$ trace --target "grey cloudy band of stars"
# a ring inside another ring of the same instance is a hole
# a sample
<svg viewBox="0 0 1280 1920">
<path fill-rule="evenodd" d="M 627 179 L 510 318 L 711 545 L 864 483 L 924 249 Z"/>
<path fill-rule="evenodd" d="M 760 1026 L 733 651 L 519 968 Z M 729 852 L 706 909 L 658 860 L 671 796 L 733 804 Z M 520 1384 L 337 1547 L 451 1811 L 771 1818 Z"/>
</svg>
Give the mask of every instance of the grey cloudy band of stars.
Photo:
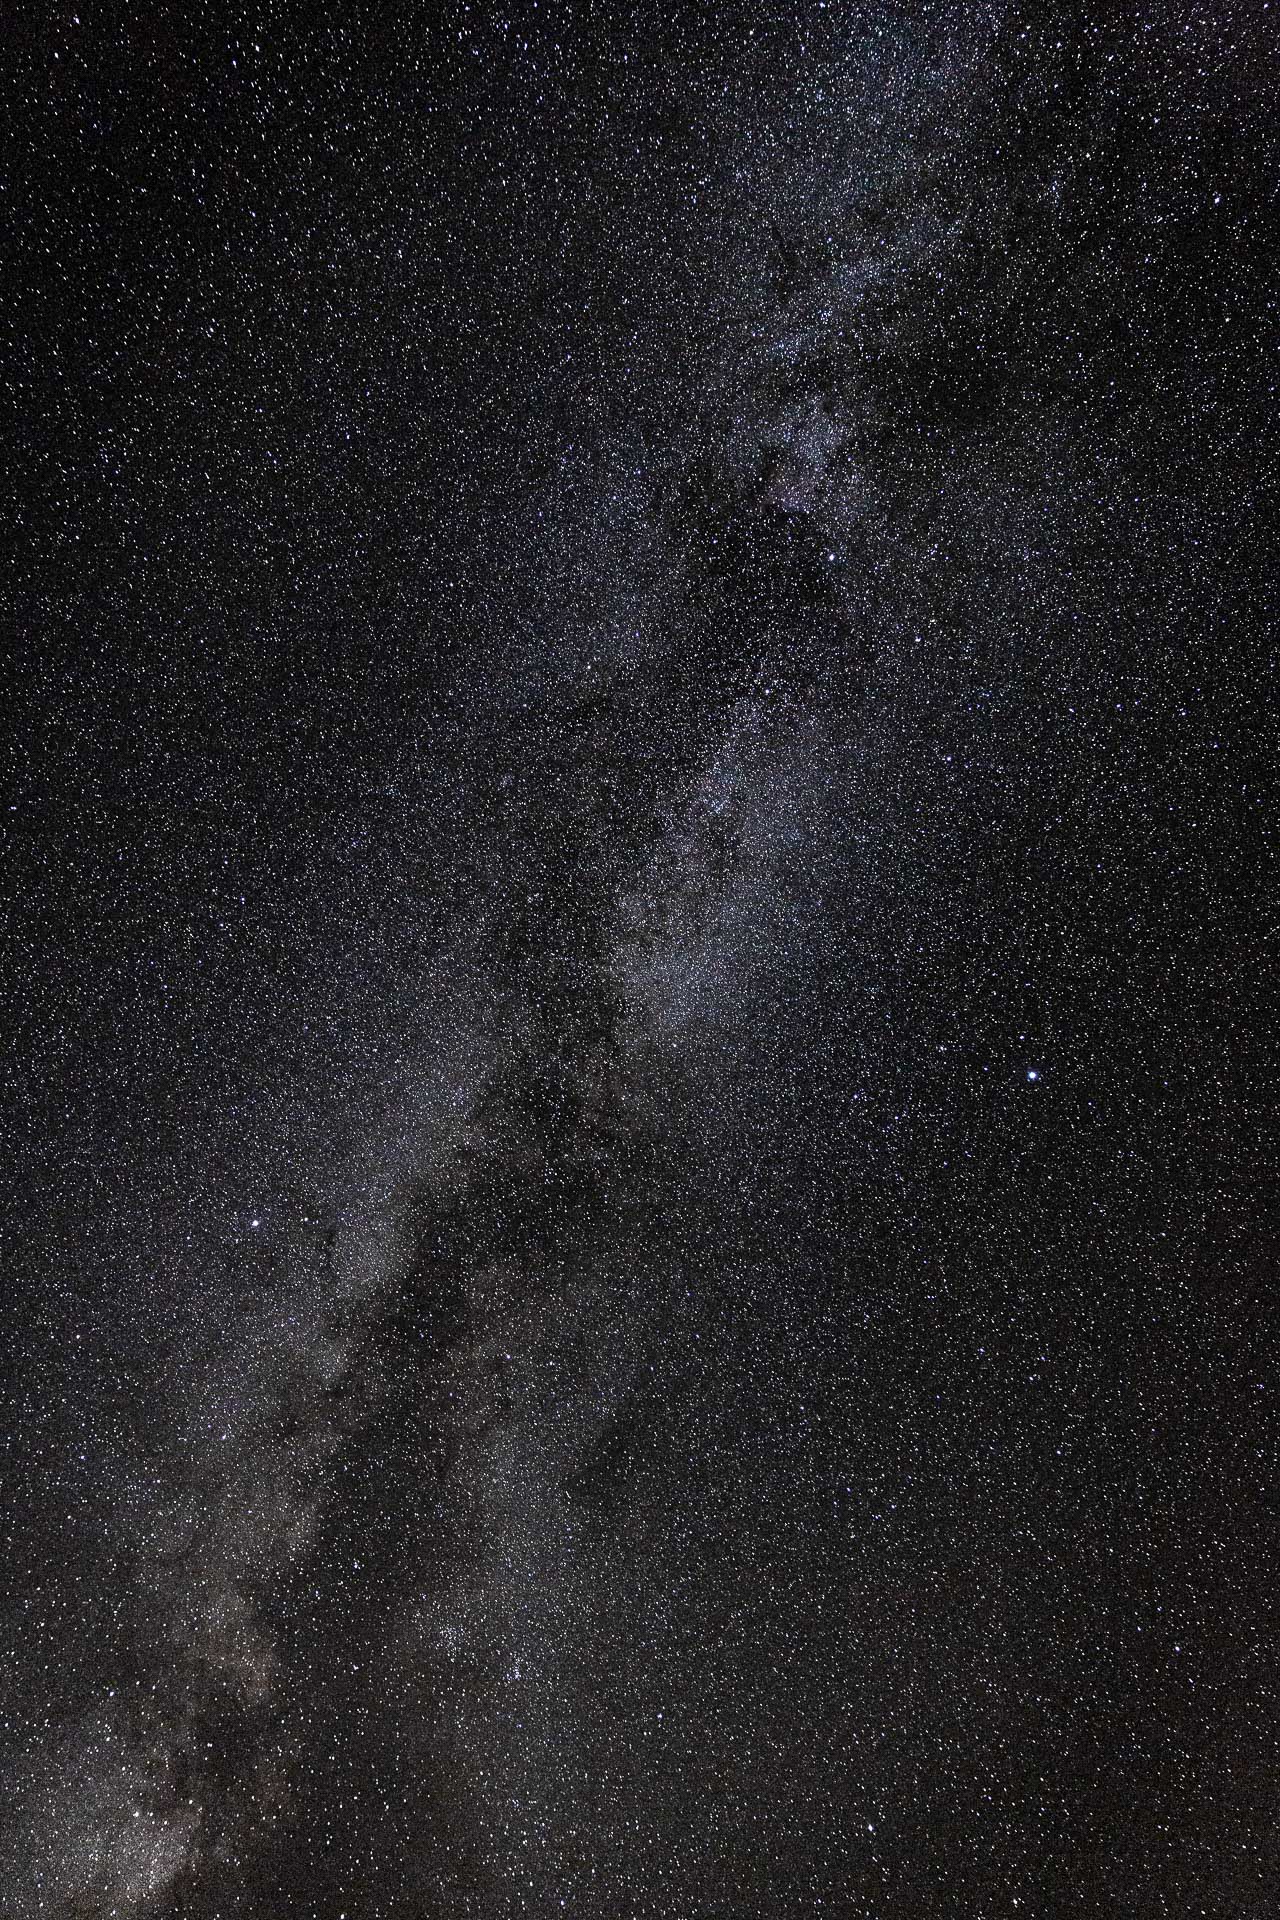
<svg viewBox="0 0 1280 1920">
<path fill-rule="evenodd" d="M 16 432 L 13 729 L 6 765 L 3 1148 L 5 1575 L 0 1602 L 0 1920 L 390 1920 L 741 1915 L 1262 1917 L 1276 1909 L 1274 791 L 1277 149 L 1272 8 L 739 7 L 542 5 L 289 20 L 228 7 L 32 13 L 6 26 L 4 361 Z"/>
</svg>

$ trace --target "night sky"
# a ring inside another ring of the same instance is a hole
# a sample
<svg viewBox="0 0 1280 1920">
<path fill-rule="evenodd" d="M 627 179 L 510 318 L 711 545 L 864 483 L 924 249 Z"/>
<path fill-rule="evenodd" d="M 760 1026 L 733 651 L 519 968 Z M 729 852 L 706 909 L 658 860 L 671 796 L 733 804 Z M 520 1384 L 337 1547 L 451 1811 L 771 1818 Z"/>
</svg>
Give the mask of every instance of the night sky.
<svg viewBox="0 0 1280 1920">
<path fill-rule="evenodd" d="M 171 6 L 13 5 L 1 30 L 0 332 L 8 450 L 5 622 L 17 642 L 4 755 L 0 1244 L 0 1918 L 15 1920 L 677 1920 L 786 1915 L 852 1920 L 1260 1920 L 1280 1913 L 1280 1535 L 1277 1531 L 1277 477 L 1280 473 L 1280 15 L 1273 6 L 725 5 Z"/>
</svg>

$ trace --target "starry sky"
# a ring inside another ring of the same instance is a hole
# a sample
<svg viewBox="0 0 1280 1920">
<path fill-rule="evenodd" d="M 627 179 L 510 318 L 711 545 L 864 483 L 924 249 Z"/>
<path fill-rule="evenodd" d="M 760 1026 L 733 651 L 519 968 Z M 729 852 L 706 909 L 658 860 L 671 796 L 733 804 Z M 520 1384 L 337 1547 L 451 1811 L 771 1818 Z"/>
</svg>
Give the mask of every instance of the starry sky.
<svg viewBox="0 0 1280 1920">
<path fill-rule="evenodd" d="M 0 1915 L 5 1920 L 684 1920 L 814 1915 L 844 1920 L 1258 1920 L 1280 1913 L 1280 1674 L 1277 1670 L 1275 661 L 1280 20 L 1264 0 L 1098 7 L 562 1 L 316 8 L 74 0 L 12 9 L 2 28 L 0 319 L 9 462 L 10 740 L 4 751 L 0 1699 Z"/>
</svg>

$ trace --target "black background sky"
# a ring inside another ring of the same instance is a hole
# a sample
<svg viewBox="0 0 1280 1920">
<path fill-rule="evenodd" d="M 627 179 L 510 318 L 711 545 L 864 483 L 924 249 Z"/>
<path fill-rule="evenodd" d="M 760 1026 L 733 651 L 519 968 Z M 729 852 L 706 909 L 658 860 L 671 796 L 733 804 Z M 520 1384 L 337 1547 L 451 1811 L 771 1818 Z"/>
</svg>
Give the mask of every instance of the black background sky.
<svg viewBox="0 0 1280 1920">
<path fill-rule="evenodd" d="M 1270 8 L 638 7 L 125 9 L 82 1 L 5 23 L 2 304 L 16 659 L 5 786 L 5 1508 L 0 1915 L 428 1920 L 433 1915 L 1256 1916 L 1277 1912 L 1275 950 L 1276 25 Z"/>
</svg>

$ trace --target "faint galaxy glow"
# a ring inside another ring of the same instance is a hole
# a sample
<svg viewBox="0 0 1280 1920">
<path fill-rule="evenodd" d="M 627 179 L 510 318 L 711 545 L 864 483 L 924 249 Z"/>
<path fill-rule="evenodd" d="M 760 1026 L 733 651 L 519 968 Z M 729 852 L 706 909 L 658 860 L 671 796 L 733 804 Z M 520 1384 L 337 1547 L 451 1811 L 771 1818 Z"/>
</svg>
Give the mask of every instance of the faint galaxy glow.
<svg viewBox="0 0 1280 1920">
<path fill-rule="evenodd" d="M 1273 10 L 525 5 L 398 14 L 17 9 L 7 39 L 5 348 L 16 460 L 4 978 L 5 1534 L 1 1920 L 680 1920 L 1240 1917 L 1271 1913 L 1279 1880 L 1272 1631 L 1276 1221 L 1274 724 L 1277 160 Z"/>
</svg>

